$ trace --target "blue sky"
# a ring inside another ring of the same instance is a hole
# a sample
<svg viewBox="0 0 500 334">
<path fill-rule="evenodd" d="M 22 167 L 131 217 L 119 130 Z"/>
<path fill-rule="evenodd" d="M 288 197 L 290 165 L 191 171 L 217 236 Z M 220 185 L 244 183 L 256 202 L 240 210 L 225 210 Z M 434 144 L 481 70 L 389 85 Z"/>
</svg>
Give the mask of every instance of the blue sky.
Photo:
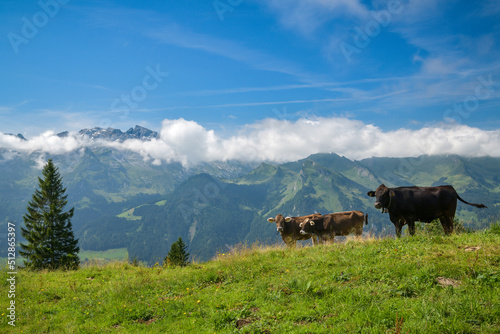
<svg viewBox="0 0 500 334">
<path fill-rule="evenodd" d="M 484 131 L 499 131 L 500 85 L 500 1 L 399 1 L 321 0 L 111 1 L 46 0 L 21 2 L 5 0 L 0 3 L 0 56 L 2 69 L 0 99 L 0 132 L 21 133 L 28 137 L 38 135 L 48 130 L 56 132 L 99 126 L 126 129 L 138 124 L 160 132 L 168 119 L 192 121 L 221 138 L 226 138 L 271 119 L 292 125 L 301 120 L 333 120 L 357 122 L 363 127 L 374 126 L 383 134 L 398 131 L 419 131 L 430 127 L 447 129 L 463 125 Z"/>
</svg>

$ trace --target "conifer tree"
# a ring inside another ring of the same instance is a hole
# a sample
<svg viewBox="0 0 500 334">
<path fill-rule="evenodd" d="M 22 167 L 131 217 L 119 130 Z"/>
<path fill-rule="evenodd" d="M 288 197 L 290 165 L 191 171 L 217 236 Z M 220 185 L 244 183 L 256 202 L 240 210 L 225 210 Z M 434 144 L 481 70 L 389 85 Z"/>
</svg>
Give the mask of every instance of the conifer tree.
<svg viewBox="0 0 500 334">
<path fill-rule="evenodd" d="M 23 217 L 25 227 L 21 227 L 21 234 L 26 239 L 27 244 L 21 243 L 21 248 L 19 252 L 25 259 L 24 263 L 26 267 L 34 269 L 77 269 L 79 265 L 79 259 L 77 254 L 79 251 L 78 240 L 74 238 L 71 221 L 74 213 L 74 207 L 64 213 L 67 200 L 66 190 L 63 186 L 62 179 L 57 168 L 50 159 L 44 167 L 42 172 L 43 178 L 38 178 L 39 185 L 27 207 L 27 212 Z"/>
<path fill-rule="evenodd" d="M 171 248 L 164 260 L 164 265 L 185 266 L 189 263 L 188 259 L 190 255 L 186 250 L 187 246 L 180 236 L 179 239 L 171 245 Z"/>
</svg>

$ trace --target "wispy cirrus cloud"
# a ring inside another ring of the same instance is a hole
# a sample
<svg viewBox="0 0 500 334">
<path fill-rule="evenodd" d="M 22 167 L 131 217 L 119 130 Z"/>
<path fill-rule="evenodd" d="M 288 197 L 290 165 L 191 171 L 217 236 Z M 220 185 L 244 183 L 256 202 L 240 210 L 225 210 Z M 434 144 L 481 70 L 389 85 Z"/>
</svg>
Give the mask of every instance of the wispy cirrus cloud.
<svg viewBox="0 0 500 334">
<path fill-rule="evenodd" d="M 287 28 L 297 31 L 304 35 L 309 35 L 317 31 L 320 27 L 333 19 L 346 16 L 358 19 L 366 18 L 370 11 L 358 0 L 272 0 L 261 2 L 268 7 L 271 12 L 276 13 L 281 24 Z"/>
<path fill-rule="evenodd" d="M 289 75 L 303 82 L 317 82 L 326 79 L 321 75 L 315 74 L 301 68 L 301 66 L 287 60 L 277 58 L 271 54 L 247 47 L 238 42 L 209 35 L 190 31 L 186 28 L 176 23 L 171 23 L 161 28 L 145 32 L 145 36 L 156 40 L 161 43 L 189 49 L 194 49 L 240 62 L 259 70 L 274 72 Z"/>
<path fill-rule="evenodd" d="M 3 113 L 15 111 L 16 109 L 29 103 L 31 101 L 27 100 L 25 100 L 18 103 L 13 104 L 9 105 L 0 106 L 0 112 L 5 112 Z"/>
<path fill-rule="evenodd" d="M 382 85 L 387 83 L 400 81 L 406 79 L 403 77 L 380 77 L 378 78 L 369 78 L 356 80 L 332 82 L 333 81 L 302 84 L 293 84 L 274 86 L 239 87 L 220 89 L 213 89 L 193 91 L 189 91 L 181 93 L 178 95 L 195 96 L 209 96 L 216 95 L 239 94 L 258 92 L 286 91 L 289 90 L 316 89 L 321 89 L 327 91 L 334 91 L 340 89 L 337 87 L 351 87 L 355 85 L 376 84 L 380 84 Z"/>
<path fill-rule="evenodd" d="M 85 16 L 84 23 L 89 26 L 116 31 L 127 31 L 132 36 L 140 35 L 157 43 L 203 52 L 240 62 L 254 69 L 279 73 L 289 75 L 303 82 L 317 82 L 321 76 L 306 70 L 294 62 L 280 58 L 259 49 L 249 47 L 238 41 L 216 36 L 206 32 L 198 32 L 185 26 L 173 17 L 160 11 L 124 7 L 121 6 L 90 8 L 83 6 L 73 7 Z M 132 21 L 148 22 L 137 26 L 128 24 Z M 214 18 L 218 17 L 214 11 Z"/>
</svg>

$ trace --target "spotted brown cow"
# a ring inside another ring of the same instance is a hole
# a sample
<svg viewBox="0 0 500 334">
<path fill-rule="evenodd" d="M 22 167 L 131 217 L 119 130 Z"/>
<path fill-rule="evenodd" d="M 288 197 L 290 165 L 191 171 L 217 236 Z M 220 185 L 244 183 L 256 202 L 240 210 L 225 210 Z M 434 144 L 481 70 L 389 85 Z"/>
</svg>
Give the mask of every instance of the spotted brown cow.
<svg viewBox="0 0 500 334">
<path fill-rule="evenodd" d="M 304 220 L 308 218 L 319 217 L 322 215 L 320 214 L 314 214 L 305 216 L 295 217 L 285 217 L 279 213 L 275 218 L 268 218 L 267 221 L 271 223 L 276 223 L 277 231 L 280 233 L 283 240 L 287 246 L 292 247 L 296 247 L 296 240 L 306 240 L 312 238 L 313 245 L 317 244 L 317 240 L 316 236 L 306 235 L 301 234 L 299 224 Z"/>
<path fill-rule="evenodd" d="M 306 218 L 300 225 L 301 228 L 300 233 L 304 235 L 316 235 L 320 244 L 328 242 L 334 242 L 335 236 L 346 236 L 352 233 L 357 236 L 362 236 L 363 226 L 368 223 L 368 214 L 364 215 L 362 211 L 347 211 L 345 212 L 333 213 L 324 215 L 319 217 Z"/>
</svg>

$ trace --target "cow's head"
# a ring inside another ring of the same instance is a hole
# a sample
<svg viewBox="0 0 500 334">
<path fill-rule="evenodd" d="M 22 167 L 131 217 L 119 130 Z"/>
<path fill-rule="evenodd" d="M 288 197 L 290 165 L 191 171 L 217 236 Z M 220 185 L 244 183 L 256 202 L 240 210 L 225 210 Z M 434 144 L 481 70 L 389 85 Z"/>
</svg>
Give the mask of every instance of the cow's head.
<svg viewBox="0 0 500 334">
<path fill-rule="evenodd" d="M 274 218 L 268 218 L 267 221 L 271 223 L 276 223 L 277 231 L 281 233 L 282 232 L 285 230 L 285 223 L 287 223 L 291 221 L 293 219 L 290 217 L 283 217 L 283 215 L 279 214 Z"/>
<path fill-rule="evenodd" d="M 388 210 L 391 205 L 392 199 L 395 195 L 395 192 L 383 184 L 376 189 L 376 191 L 369 191 L 367 194 L 368 196 L 377 198 L 376 199 L 376 201 L 374 205 L 376 209 L 383 209 Z"/>
<path fill-rule="evenodd" d="M 299 224 L 300 228 L 301 228 L 300 233 L 304 235 L 307 235 L 314 234 L 315 230 L 315 223 L 313 219 L 307 218 Z"/>
</svg>

